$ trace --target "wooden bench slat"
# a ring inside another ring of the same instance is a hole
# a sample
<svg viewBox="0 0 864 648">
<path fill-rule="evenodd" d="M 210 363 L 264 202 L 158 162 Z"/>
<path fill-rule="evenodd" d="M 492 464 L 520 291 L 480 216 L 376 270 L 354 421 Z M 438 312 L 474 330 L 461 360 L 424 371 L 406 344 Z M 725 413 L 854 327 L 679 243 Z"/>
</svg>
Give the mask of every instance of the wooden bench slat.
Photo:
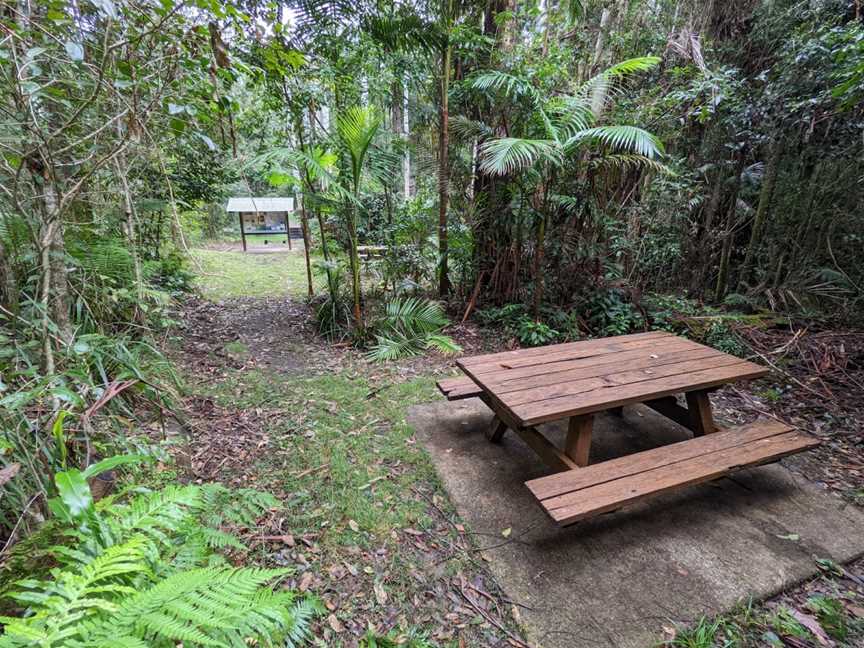
<svg viewBox="0 0 864 648">
<path fill-rule="evenodd" d="M 747 425 L 658 447 L 654 449 L 631 454 L 590 465 L 572 473 L 564 473 L 545 476 L 525 483 L 538 500 L 544 501 L 610 481 L 638 474 L 652 469 L 685 461 L 721 450 L 732 448 L 765 438 L 789 432 L 793 429 L 786 424 L 771 420 L 760 420 Z"/>
<path fill-rule="evenodd" d="M 613 510 L 668 491 L 713 480 L 739 469 L 775 461 L 783 457 L 815 447 L 819 441 L 795 431 L 785 431 L 735 446 L 697 455 L 671 464 L 666 461 L 669 445 L 629 456 L 660 464 L 652 468 L 585 487 L 560 496 L 542 500 L 541 505 L 558 525 L 567 525 L 592 516 Z M 588 467 L 553 476 L 561 480 L 569 475 L 577 480 L 581 472 L 588 472 Z M 697 441 L 735 431 L 730 431 L 683 442 L 684 445 L 696 445 Z M 595 466 L 598 471 L 608 467 L 608 462 Z M 532 480 L 535 485 L 542 480 Z"/>
<path fill-rule="evenodd" d="M 439 390 L 451 401 L 460 400 L 479 396 L 484 392 L 473 380 L 467 377 L 459 377 L 455 378 L 441 380 L 436 383 Z"/>
</svg>

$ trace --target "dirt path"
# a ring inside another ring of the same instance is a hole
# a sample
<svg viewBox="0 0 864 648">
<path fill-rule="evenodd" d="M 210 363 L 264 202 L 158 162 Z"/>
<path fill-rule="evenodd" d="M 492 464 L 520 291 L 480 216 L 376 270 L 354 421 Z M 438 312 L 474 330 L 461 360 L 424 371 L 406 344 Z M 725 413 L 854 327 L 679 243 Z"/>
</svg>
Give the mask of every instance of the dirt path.
<svg viewBox="0 0 864 648">
<path fill-rule="evenodd" d="M 274 512 L 246 542 L 253 550 L 243 561 L 296 568 L 291 586 L 321 598 L 326 610 L 317 630 L 328 646 L 360 647 L 369 628 L 419 648 L 425 644 L 408 640 L 426 633 L 435 646 L 523 646 L 516 618 L 519 611 L 502 597 L 478 553 L 477 546 L 505 539 L 476 537 L 459 520 L 439 484 L 436 473 L 403 419 L 409 405 L 436 398 L 429 373 L 450 363 L 445 359 L 382 366 L 368 363 L 358 352 L 325 344 L 310 328 L 308 306 L 289 297 L 229 298 L 216 302 L 193 298 L 182 309 L 183 332 L 172 354 L 188 384 L 189 439 L 176 452 L 190 479 L 256 487 L 276 494 L 285 504 L 285 511 Z"/>
</svg>

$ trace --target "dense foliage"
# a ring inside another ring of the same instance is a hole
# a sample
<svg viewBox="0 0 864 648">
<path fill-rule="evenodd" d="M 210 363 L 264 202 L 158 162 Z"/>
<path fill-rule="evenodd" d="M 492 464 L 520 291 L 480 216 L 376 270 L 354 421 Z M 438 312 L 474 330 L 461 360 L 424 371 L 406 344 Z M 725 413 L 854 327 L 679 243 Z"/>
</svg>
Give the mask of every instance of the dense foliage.
<svg viewBox="0 0 864 648">
<path fill-rule="evenodd" d="M 232 235 L 223 200 L 229 195 L 293 195 L 299 208 L 308 293 L 317 328 L 327 340 L 349 340 L 379 362 L 434 349 L 453 353 L 459 347 L 442 333 L 449 316 L 495 326 L 527 346 L 656 328 L 682 332 L 732 352 L 742 352 L 727 324 L 729 318 L 766 309 L 859 324 L 864 306 L 862 98 L 864 98 L 864 22 L 858 0 L 437 0 L 420 2 L 344 2 L 343 0 L 0 0 L 0 525 L 9 547 L 48 519 L 69 517 L 49 504 L 64 493 L 53 477 L 129 447 L 151 451 L 136 430 L 142 418 L 162 419 L 176 409 L 179 384 L 153 338 L 172 325 L 172 300 L 190 288 L 190 242 Z M 144 539 L 125 538 L 118 588 L 145 577 L 136 566 L 149 551 Z M 239 586 L 247 602 L 270 596 L 258 588 L 276 574 L 252 575 Z M 38 593 L 29 599 L 47 620 L 55 611 Z M 64 588 L 100 587 L 59 573 Z M 234 571 L 199 572 L 197 577 L 235 579 Z M 113 542 L 87 554 L 120 551 Z"/>
</svg>

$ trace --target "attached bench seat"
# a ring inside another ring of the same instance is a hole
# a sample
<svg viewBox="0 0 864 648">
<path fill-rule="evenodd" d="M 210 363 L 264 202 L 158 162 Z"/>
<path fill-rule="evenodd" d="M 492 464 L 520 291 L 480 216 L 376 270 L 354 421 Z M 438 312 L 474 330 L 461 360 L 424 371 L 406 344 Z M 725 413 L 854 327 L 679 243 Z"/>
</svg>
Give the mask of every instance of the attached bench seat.
<svg viewBox="0 0 864 648">
<path fill-rule="evenodd" d="M 562 527 L 595 515 L 611 511 L 663 492 L 716 479 L 739 469 L 772 462 L 789 455 L 810 449 L 818 445 L 818 441 L 779 422 L 763 420 L 749 425 L 725 430 L 588 466 L 528 481 L 526 485 L 552 519 Z"/>
<path fill-rule="evenodd" d="M 450 401 L 460 400 L 475 397 L 479 397 L 482 393 L 482 389 L 470 378 L 466 376 L 441 380 L 435 383 L 444 396 Z"/>
</svg>

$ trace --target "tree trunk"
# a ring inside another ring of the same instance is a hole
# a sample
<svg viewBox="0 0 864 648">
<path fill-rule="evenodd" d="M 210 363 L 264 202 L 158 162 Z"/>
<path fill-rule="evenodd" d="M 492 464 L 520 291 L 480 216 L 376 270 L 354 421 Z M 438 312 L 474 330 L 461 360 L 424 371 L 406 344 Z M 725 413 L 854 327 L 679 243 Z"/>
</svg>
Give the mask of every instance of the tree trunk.
<svg viewBox="0 0 864 648">
<path fill-rule="evenodd" d="M 354 205 L 348 222 L 350 254 L 349 257 L 352 276 L 353 312 L 355 324 L 358 330 L 362 331 L 364 327 L 363 322 L 361 300 L 361 293 L 360 264 L 358 250 L 358 241 L 356 225 L 356 218 L 357 210 L 356 205 Z M 355 191 L 355 196 L 359 192 Z"/>
<path fill-rule="evenodd" d="M 741 183 L 741 175 L 743 168 L 743 159 L 736 167 L 732 190 L 726 215 L 724 230 L 724 236 L 721 251 L 720 261 L 714 298 L 718 303 L 725 298 L 728 288 L 731 253 L 734 244 L 737 209 L 737 201 Z"/>
<path fill-rule="evenodd" d="M 439 261 L 439 297 L 443 299 L 450 293 L 450 283 L 448 273 L 448 211 L 449 189 L 449 118 L 448 101 L 451 54 L 451 46 L 449 40 L 442 50 L 441 65 L 439 118 L 439 153 L 438 157 L 439 169 L 438 187 L 439 193 L 439 221 L 438 225 Z"/>
<path fill-rule="evenodd" d="M 142 302 L 144 298 L 144 286 L 141 262 L 138 252 L 138 247 L 136 221 L 134 202 L 128 182 L 126 160 L 125 156 L 120 154 L 114 158 L 115 171 L 120 184 L 123 200 L 124 222 L 124 228 L 130 253 L 133 260 L 133 268 L 137 299 Z M 140 317 L 142 313 L 137 306 L 135 310 L 136 317 Z"/>
<path fill-rule="evenodd" d="M 777 172 L 783 148 L 781 139 L 775 136 L 771 143 L 758 203 L 752 226 L 750 239 L 747 248 L 739 279 L 739 286 L 743 286 L 749 281 L 754 261 L 762 242 L 764 227 L 769 211 L 777 176 Z"/>
<path fill-rule="evenodd" d="M 403 194 L 405 201 L 411 198 L 411 154 L 408 146 L 410 137 L 410 123 L 408 97 L 408 91 L 403 87 L 403 134 L 406 146 L 403 158 Z"/>
<path fill-rule="evenodd" d="M 0 240 L 0 303 L 6 310 L 14 315 L 18 315 L 20 306 L 19 299 L 19 290 L 12 261 L 6 250 L 2 240 Z M 15 321 L 10 319 L 10 324 L 15 325 Z"/>
<path fill-rule="evenodd" d="M 298 197 L 300 203 L 301 225 L 304 247 L 304 252 L 307 280 L 307 293 L 310 298 L 314 296 L 314 292 L 310 254 L 310 247 L 311 245 L 307 211 L 306 213 L 305 202 L 302 192 Z M 288 237 L 290 238 L 290 220 L 289 225 Z"/>
<path fill-rule="evenodd" d="M 45 178 L 42 242 L 43 265 L 46 260 L 50 267 L 46 280 L 50 304 L 46 302 L 44 306 L 49 307 L 44 315 L 52 319 L 60 338 L 65 342 L 70 342 L 73 336 L 70 314 L 71 305 L 66 268 L 66 255 L 61 216 L 59 212 L 59 199 L 50 177 L 46 169 Z"/>
<path fill-rule="evenodd" d="M 703 211 L 703 218 L 701 226 L 701 235 L 693 246 L 694 257 L 693 263 L 697 270 L 693 273 L 691 281 L 691 293 L 702 297 L 709 276 L 711 265 L 711 250 L 714 237 L 712 230 L 716 214 L 719 208 L 722 196 L 722 189 L 726 179 L 722 169 L 720 169 L 712 189 L 711 196 Z"/>
<path fill-rule="evenodd" d="M 540 308 L 542 303 L 543 289 L 542 266 L 545 244 L 546 218 L 545 214 L 539 218 L 538 222 L 532 271 L 534 280 L 534 286 L 533 305 L 532 312 L 535 322 L 540 322 Z"/>
</svg>

